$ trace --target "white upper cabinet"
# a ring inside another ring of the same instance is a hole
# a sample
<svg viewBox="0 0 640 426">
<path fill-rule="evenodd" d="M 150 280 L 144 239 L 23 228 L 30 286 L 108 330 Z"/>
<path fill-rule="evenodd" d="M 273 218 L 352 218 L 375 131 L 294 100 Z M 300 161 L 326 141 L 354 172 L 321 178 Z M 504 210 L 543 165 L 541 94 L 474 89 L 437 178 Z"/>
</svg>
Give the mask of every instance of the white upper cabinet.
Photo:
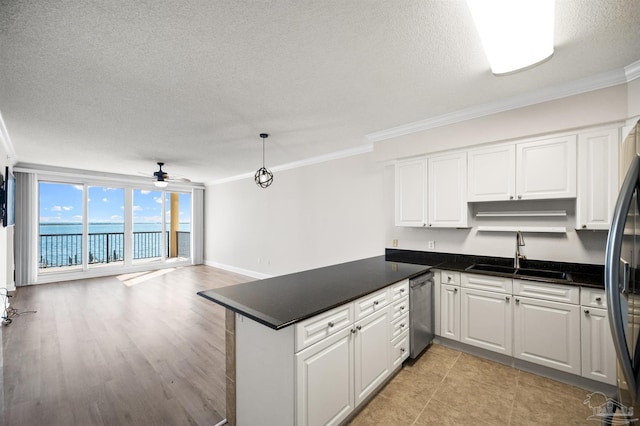
<svg viewBox="0 0 640 426">
<path fill-rule="evenodd" d="M 576 198 L 576 135 L 516 144 L 516 199 Z"/>
<path fill-rule="evenodd" d="M 427 198 L 426 185 L 427 180 L 426 171 L 427 163 L 426 158 L 422 158 L 398 161 L 395 166 L 395 226 L 406 226 L 421 227 L 426 226 L 426 196 Z"/>
<path fill-rule="evenodd" d="M 485 201 L 500 201 L 514 199 L 515 195 L 515 169 L 516 165 L 515 156 L 515 145 L 500 145 L 500 146 L 471 150 L 468 153 L 468 201 L 474 202 Z"/>
<path fill-rule="evenodd" d="M 460 152 L 452 154 L 428 157 L 427 167 L 428 173 L 428 213 L 427 222 L 429 227 L 455 227 L 462 228 L 468 226 L 467 187 L 467 152 Z"/>
<path fill-rule="evenodd" d="M 575 135 L 508 145 L 500 145 L 469 151 L 468 172 L 468 201 L 476 202 L 485 201 L 524 200 L 562 198 L 576 198 L 576 139 Z"/>
<path fill-rule="evenodd" d="M 619 129 L 606 129 L 582 134 L 578 138 L 578 197 L 576 209 L 576 229 L 606 230 L 610 228 L 611 219 L 617 196 L 618 176 Z"/>
</svg>

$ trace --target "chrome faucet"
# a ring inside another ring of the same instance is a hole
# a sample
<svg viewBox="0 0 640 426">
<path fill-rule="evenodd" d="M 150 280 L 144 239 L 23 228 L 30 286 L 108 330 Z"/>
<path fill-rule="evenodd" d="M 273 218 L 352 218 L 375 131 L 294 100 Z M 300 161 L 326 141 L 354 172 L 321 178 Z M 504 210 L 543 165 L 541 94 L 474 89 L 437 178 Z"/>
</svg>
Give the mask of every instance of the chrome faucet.
<svg viewBox="0 0 640 426">
<path fill-rule="evenodd" d="M 514 265 L 513 265 L 516 269 L 520 268 L 520 261 L 527 258 L 526 257 L 526 256 L 520 254 L 520 248 L 521 246 L 525 246 L 525 243 L 523 235 L 521 231 L 517 231 L 516 234 L 516 248 L 514 260 Z"/>
</svg>

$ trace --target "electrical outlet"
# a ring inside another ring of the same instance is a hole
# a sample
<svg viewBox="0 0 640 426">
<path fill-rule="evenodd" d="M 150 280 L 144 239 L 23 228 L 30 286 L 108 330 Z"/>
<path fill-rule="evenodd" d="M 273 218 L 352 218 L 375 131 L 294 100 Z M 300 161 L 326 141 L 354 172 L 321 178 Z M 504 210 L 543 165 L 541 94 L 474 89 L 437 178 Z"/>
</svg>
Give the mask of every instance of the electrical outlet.
<svg viewBox="0 0 640 426">
<path fill-rule="evenodd" d="M 398 246 L 398 240 L 396 239 L 395 238 L 392 242 L 392 246 L 395 248 L 399 247 Z"/>
<path fill-rule="evenodd" d="M 432 250 L 435 249 L 435 242 L 434 240 L 430 240 L 429 242 L 428 240 L 428 249 Z"/>
</svg>

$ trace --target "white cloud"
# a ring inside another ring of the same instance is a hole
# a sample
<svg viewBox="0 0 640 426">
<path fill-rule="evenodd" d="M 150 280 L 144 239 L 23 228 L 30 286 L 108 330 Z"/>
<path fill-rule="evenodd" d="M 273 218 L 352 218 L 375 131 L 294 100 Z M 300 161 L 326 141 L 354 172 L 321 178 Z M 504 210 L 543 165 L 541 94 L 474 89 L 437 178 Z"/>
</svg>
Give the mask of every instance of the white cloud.
<svg viewBox="0 0 640 426">
<path fill-rule="evenodd" d="M 60 206 L 53 206 L 51 209 L 51 211 L 62 211 L 62 207 Z"/>
<path fill-rule="evenodd" d="M 102 201 L 106 203 L 106 202 L 110 201 L 106 198 L 103 198 Z"/>
<path fill-rule="evenodd" d="M 62 206 L 62 210 L 66 211 L 70 211 L 73 210 L 73 206 Z"/>
<path fill-rule="evenodd" d="M 80 221 L 83 219 L 81 215 L 76 215 L 72 217 L 72 219 Z"/>
<path fill-rule="evenodd" d="M 132 210 L 135 212 L 136 211 L 141 211 L 143 210 L 141 206 L 137 205 L 134 205 Z"/>
<path fill-rule="evenodd" d="M 82 185 L 73 185 L 73 187 L 77 190 L 78 190 L 82 191 L 84 188 L 84 186 Z"/>
<path fill-rule="evenodd" d="M 162 204 L 162 197 L 154 197 L 155 202 L 159 204 Z"/>
<path fill-rule="evenodd" d="M 143 195 L 147 195 L 151 193 L 153 191 L 147 190 L 140 190 L 140 193 Z"/>
</svg>

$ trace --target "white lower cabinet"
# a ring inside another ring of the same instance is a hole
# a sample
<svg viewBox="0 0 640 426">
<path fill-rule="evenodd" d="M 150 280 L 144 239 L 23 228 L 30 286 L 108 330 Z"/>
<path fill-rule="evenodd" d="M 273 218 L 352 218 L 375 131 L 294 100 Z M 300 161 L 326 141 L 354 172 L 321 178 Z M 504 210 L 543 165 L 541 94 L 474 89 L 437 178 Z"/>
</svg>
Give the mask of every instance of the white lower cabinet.
<svg viewBox="0 0 640 426">
<path fill-rule="evenodd" d="M 612 385 L 616 385 L 616 355 L 610 330 L 607 310 L 605 309 L 586 307 L 582 306 L 582 324 L 581 328 L 582 342 L 582 376 L 588 378 L 607 383 Z"/>
<path fill-rule="evenodd" d="M 460 290 L 458 286 L 446 284 L 441 284 L 440 291 L 440 335 L 449 339 L 460 341 Z"/>
<path fill-rule="evenodd" d="M 306 347 L 295 354 L 295 425 L 340 425 L 360 404 L 364 402 L 386 381 L 389 376 L 410 355 L 408 279 L 391 286 L 350 303 L 296 324 L 297 347 L 301 347 L 303 342 L 313 341 L 324 332 L 326 337 Z M 345 318 L 351 318 L 351 311 L 355 319 L 345 327 Z"/>
<path fill-rule="evenodd" d="M 507 355 L 512 355 L 512 333 L 513 313 L 510 295 L 471 289 L 462 288 L 461 305 L 461 342 Z"/>
<path fill-rule="evenodd" d="M 367 317 L 355 324 L 354 343 L 355 348 L 354 352 L 355 358 L 354 362 L 355 392 L 356 406 L 364 400 L 385 380 L 390 373 L 390 365 L 389 310 L 385 309 Z"/>
<path fill-rule="evenodd" d="M 297 425 L 337 425 L 349 415 L 355 407 L 353 365 L 354 367 L 354 349 L 351 329 L 346 329 L 296 354 L 296 382 L 297 392 L 296 411 Z"/>
<path fill-rule="evenodd" d="M 577 375 L 581 375 L 580 332 L 580 307 L 575 305 L 525 297 L 514 296 L 514 357 Z"/>
</svg>

